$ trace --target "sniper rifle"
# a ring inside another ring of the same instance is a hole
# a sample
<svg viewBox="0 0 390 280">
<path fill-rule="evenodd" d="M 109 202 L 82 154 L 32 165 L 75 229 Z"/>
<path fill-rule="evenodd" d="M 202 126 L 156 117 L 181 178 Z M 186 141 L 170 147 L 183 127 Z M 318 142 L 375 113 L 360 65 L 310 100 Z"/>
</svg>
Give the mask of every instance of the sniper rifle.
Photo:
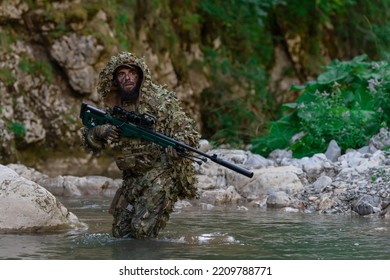
<svg viewBox="0 0 390 280">
<path fill-rule="evenodd" d="M 83 102 L 81 105 L 80 115 L 83 125 L 89 128 L 109 123 L 119 128 L 120 128 L 120 135 L 127 137 L 137 137 L 159 145 L 165 148 L 172 146 L 177 151 L 178 155 L 191 159 L 200 164 L 207 161 L 209 159 L 214 162 L 241 174 L 250 178 L 253 176 L 253 172 L 222 159 L 217 156 L 216 154 L 210 155 L 158 132 L 151 129 L 155 122 L 155 120 L 153 116 L 146 114 L 139 114 L 127 111 L 120 107 L 116 106 L 113 109 L 113 114 L 119 117 L 114 117 L 104 111 Z M 195 153 L 203 157 L 198 157 L 190 153 Z"/>
</svg>

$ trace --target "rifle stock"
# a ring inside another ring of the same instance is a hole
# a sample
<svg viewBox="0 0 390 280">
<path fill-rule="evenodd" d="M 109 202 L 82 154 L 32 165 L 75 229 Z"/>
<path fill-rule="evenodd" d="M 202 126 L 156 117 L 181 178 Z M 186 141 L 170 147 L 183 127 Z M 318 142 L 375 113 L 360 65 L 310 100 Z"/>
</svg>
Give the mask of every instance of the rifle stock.
<svg viewBox="0 0 390 280">
<path fill-rule="evenodd" d="M 121 135 L 128 137 L 136 137 L 141 138 L 159 145 L 165 148 L 171 146 L 177 150 L 179 155 L 188 156 L 190 152 L 195 153 L 202 156 L 207 159 L 200 159 L 205 162 L 208 159 L 227 168 L 239 173 L 250 178 L 253 176 L 253 172 L 220 158 L 216 154 L 210 155 L 194 148 L 184 143 L 178 141 L 165 135 L 147 128 L 122 119 L 113 117 L 106 112 L 83 102 L 81 105 L 80 115 L 83 125 L 89 128 L 104 124 L 109 123 L 118 127 L 121 128 Z"/>
</svg>

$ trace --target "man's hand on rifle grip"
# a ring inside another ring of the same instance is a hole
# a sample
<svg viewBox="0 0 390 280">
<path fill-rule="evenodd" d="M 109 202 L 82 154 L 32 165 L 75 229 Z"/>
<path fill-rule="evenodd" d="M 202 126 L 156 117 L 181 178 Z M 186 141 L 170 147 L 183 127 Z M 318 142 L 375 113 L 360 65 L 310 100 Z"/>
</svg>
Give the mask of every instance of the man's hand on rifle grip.
<svg viewBox="0 0 390 280">
<path fill-rule="evenodd" d="M 96 138 L 107 141 L 115 142 L 119 141 L 120 133 L 120 128 L 110 124 L 103 124 L 105 125 L 100 125 L 95 127 L 94 130 L 94 134 Z"/>
</svg>

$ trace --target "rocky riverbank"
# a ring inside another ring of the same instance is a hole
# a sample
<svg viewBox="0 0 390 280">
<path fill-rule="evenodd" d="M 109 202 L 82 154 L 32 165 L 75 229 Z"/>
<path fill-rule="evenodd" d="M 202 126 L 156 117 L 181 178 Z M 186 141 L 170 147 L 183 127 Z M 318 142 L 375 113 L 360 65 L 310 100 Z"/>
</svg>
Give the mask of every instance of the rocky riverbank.
<svg viewBox="0 0 390 280">
<path fill-rule="evenodd" d="M 242 150 L 220 149 L 210 150 L 206 141 L 202 143 L 202 150 L 252 170 L 255 174 L 251 179 L 213 162 L 207 162 L 197 167 L 199 198 L 192 201 L 179 201 L 176 207 L 184 207 L 188 205 L 210 209 L 216 206 L 233 207 L 242 210 L 252 207 L 271 208 L 279 208 L 283 210 L 310 213 L 340 214 L 375 215 L 385 217 L 390 201 L 390 160 L 388 148 L 390 144 L 390 131 L 382 129 L 379 134 L 372 138 L 369 145 L 358 150 L 350 150 L 341 156 L 341 151 L 336 142 L 332 141 L 325 153 L 299 159 L 292 158 L 290 151 L 278 150 L 271 153 L 268 158 Z M 0 201 L 0 213 L 5 216 L 0 221 L 0 231 L 24 230 L 52 228 L 53 223 L 49 223 L 47 228 L 41 220 L 34 226 L 31 220 L 37 219 L 40 215 L 27 215 L 35 212 L 55 213 L 49 208 L 59 209 L 61 213 L 58 224 L 64 223 L 73 227 L 83 225 L 56 200 L 54 196 L 75 196 L 98 195 L 112 197 L 121 184 L 121 180 L 100 176 L 61 176 L 51 177 L 31 168 L 18 164 L 9 164 L 6 166 L 0 165 L 0 184 L 1 188 Z M 39 219 L 48 219 L 48 215 L 41 215 Z M 36 201 L 45 201 L 44 205 Z M 29 216 L 29 220 L 22 218 Z M 29 209 L 28 204 L 33 204 Z"/>
</svg>

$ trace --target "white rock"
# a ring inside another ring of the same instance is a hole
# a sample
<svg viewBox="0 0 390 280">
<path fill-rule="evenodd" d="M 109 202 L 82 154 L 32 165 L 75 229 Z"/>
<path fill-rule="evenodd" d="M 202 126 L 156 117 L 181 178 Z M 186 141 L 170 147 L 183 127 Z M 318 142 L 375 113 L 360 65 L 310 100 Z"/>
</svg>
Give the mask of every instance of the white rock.
<svg viewBox="0 0 390 280">
<path fill-rule="evenodd" d="M 86 227 L 86 225 L 80 222 L 76 216 L 65 208 L 52 194 L 42 187 L 37 184 L 22 177 L 12 170 L 0 164 L 0 232 L 17 232 L 46 231 L 62 229 L 70 229 Z"/>
</svg>

